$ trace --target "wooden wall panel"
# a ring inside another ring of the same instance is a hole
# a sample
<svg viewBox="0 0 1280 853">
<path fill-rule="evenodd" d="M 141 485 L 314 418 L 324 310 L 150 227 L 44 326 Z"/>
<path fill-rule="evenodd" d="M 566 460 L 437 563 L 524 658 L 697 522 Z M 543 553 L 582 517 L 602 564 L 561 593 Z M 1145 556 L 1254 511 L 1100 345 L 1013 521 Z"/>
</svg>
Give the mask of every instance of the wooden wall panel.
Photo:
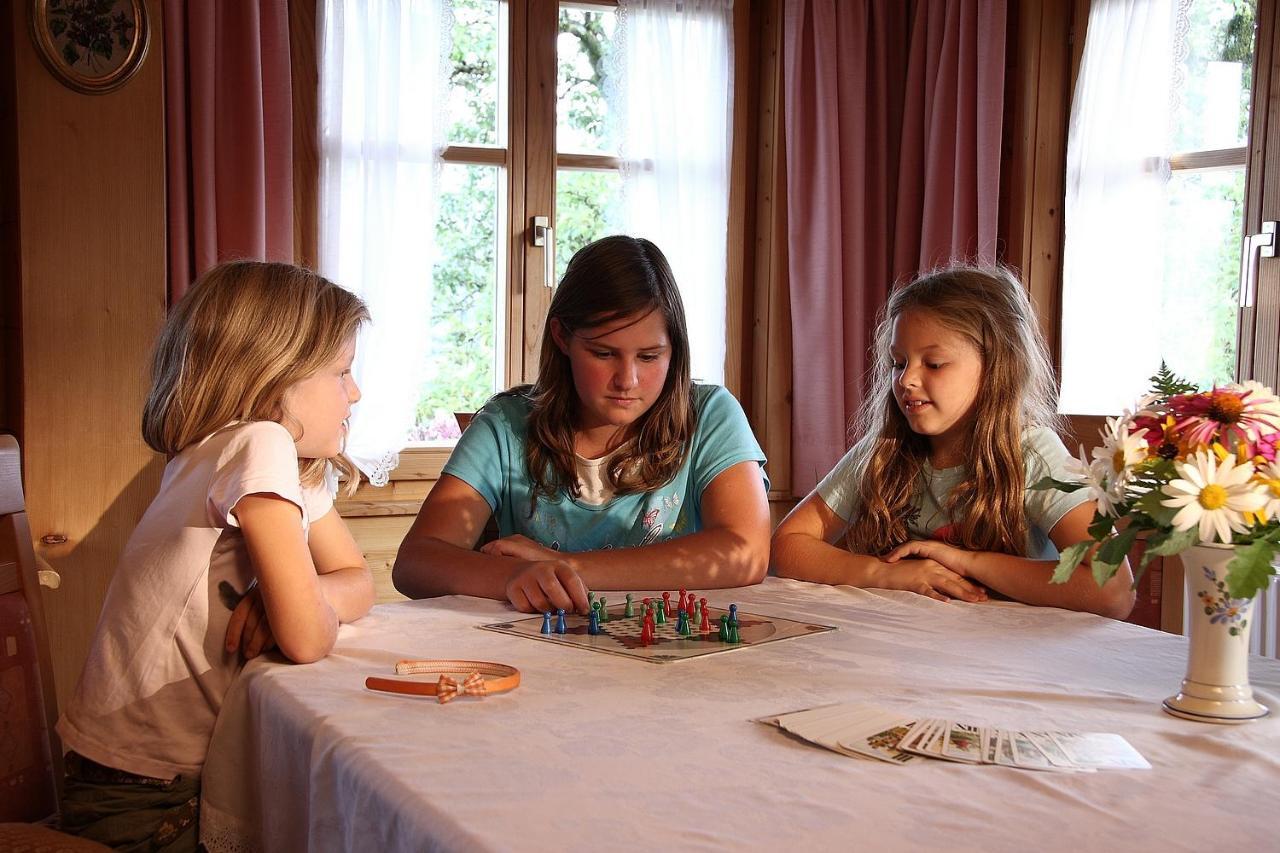
<svg viewBox="0 0 1280 853">
<path fill-rule="evenodd" d="M 296 264 L 315 269 L 319 262 L 318 246 L 319 134 L 318 96 L 319 74 L 317 50 L 317 0 L 288 0 L 293 108 L 294 255 Z"/>
<path fill-rule="evenodd" d="M 19 425 L 17 416 L 20 388 L 20 358 L 21 352 L 19 288 L 17 197 L 16 96 L 13 63 L 6 58 L 13 56 L 14 33 L 12 16 L 0 15 L 0 431 L 16 433 Z"/>
<path fill-rule="evenodd" d="M 38 555 L 62 574 L 62 588 L 44 593 L 59 697 L 63 702 L 75 685 L 107 586 L 126 539 L 157 490 L 163 459 L 143 445 L 139 427 L 150 348 L 164 317 L 166 297 L 165 208 L 161 12 L 159 0 L 147 0 L 152 35 L 149 52 L 139 72 L 122 88 L 104 95 L 82 95 L 62 85 L 42 66 L 28 35 L 29 2 L 5 4 L 15 50 L 0 61 L 12 63 L 16 97 L 16 135 L 23 392 L 20 416 L 29 517 Z"/>
</svg>

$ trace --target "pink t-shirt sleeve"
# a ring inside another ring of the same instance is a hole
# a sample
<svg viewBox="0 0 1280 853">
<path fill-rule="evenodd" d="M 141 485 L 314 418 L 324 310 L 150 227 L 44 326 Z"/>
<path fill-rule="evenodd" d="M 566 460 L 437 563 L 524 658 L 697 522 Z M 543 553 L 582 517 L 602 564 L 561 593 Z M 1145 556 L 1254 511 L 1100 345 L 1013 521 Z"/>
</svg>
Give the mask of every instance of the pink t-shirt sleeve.
<svg viewBox="0 0 1280 853">
<path fill-rule="evenodd" d="M 269 493 L 294 503 L 307 519 L 319 517 L 311 513 L 316 499 L 306 500 L 299 480 L 298 459 L 292 436 L 285 427 L 275 422 L 263 421 L 237 428 L 236 435 L 227 444 L 218 462 L 215 476 L 209 486 L 207 508 L 214 527 L 239 526 L 232 510 L 246 494 Z"/>
</svg>

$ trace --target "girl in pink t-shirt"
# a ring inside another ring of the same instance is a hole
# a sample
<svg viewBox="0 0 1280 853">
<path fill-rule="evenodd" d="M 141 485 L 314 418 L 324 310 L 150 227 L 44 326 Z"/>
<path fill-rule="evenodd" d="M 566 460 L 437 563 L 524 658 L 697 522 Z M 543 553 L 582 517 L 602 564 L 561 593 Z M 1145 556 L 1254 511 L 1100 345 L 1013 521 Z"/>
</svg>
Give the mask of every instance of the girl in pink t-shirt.
<svg viewBox="0 0 1280 853">
<path fill-rule="evenodd" d="M 357 332 L 369 315 L 360 299 L 311 271 L 280 263 L 237 262 L 220 265 L 204 275 L 175 306 L 161 334 L 154 357 L 152 386 L 143 413 L 143 437 L 152 448 L 170 456 L 158 494 L 130 538 L 107 594 L 84 671 L 57 728 L 69 752 L 62 828 L 125 849 L 195 850 L 199 777 L 222 698 L 246 660 L 274 647 L 293 663 L 318 661 L 332 649 L 339 624 L 365 615 L 373 601 L 371 577 L 360 550 L 333 506 L 325 477 L 337 469 L 353 487 L 359 478 L 342 454 L 350 408 L 361 396 L 350 374 Z"/>
</svg>

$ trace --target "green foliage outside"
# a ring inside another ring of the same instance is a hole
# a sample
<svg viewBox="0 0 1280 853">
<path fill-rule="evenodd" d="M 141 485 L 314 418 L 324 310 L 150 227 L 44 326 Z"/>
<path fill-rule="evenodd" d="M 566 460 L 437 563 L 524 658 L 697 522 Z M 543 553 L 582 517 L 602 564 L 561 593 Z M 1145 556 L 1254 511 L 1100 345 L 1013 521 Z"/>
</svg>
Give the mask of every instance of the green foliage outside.
<svg viewBox="0 0 1280 853">
<path fill-rule="evenodd" d="M 1245 181 L 1243 169 L 1192 174 L 1174 173 L 1170 182 L 1163 304 L 1151 307 L 1158 312 L 1161 334 L 1160 351 L 1171 367 L 1200 388 L 1233 380 L 1235 370 L 1240 268 Z M 1175 125 L 1175 151 L 1185 151 L 1244 144 L 1248 128 L 1254 21 L 1254 0 L 1196 0 L 1190 5 L 1186 66 L 1188 72 Z M 1206 144 L 1203 117 L 1209 109 L 1205 69 L 1212 62 L 1240 62 L 1241 100 L 1232 120 L 1237 122 L 1234 142 Z"/>
<path fill-rule="evenodd" d="M 506 174 L 495 167 L 447 165 L 442 170 L 441 191 L 437 199 L 436 255 L 431 312 L 429 362 L 418 407 L 413 440 L 452 438 L 458 434 L 451 413 L 477 411 L 497 388 L 496 366 L 501 345 L 497 308 L 505 283 L 498 262 L 498 248 L 503 229 L 499 221 L 499 193 L 506 193 Z M 506 145 L 499 123 L 499 4 L 493 0 L 454 0 L 449 102 L 449 142 L 470 145 Z M 605 96 L 613 15 L 579 10 L 560 11 L 558 119 L 561 150 L 592 153 L 608 153 L 609 105 Z M 619 194 L 620 176 L 612 172 L 560 171 L 556 180 L 556 275 L 561 277 L 574 250 L 609 232 Z"/>
</svg>

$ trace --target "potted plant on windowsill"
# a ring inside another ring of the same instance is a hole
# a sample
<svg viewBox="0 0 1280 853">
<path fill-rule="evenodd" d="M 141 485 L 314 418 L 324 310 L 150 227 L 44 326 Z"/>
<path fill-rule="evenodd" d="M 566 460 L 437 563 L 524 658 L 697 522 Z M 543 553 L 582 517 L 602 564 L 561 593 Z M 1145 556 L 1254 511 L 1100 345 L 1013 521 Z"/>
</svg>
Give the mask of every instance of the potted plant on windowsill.
<svg viewBox="0 0 1280 853">
<path fill-rule="evenodd" d="M 1191 614 L 1189 661 L 1181 692 L 1164 701 L 1164 709 L 1174 715 L 1207 722 L 1236 723 L 1265 716 L 1269 709 L 1253 700 L 1247 672 L 1250 617 L 1254 599 L 1276 573 L 1272 564 L 1280 547 L 1280 459 L 1280 399 L 1257 382 L 1224 385 L 1202 392 L 1176 377 L 1162 364 L 1151 393 L 1139 401 L 1135 411 L 1107 420 L 1100 444 L 1087 459 L 1083 446 L 1072 467 L 1073 483 L 1045 478 L 1031 488 L 1086 489 L 1098 506 L 1086 540 L 1064 550 L 1052 581 L 1063 583 L 1095 546 L 1090 566 L 1100 586 L 1113 576 L 1140 534 L 1146 537 L 1146 550 L 1134 573 L 1137 578 L 1155 556 L 1182 555 Z"/>
</svg>

